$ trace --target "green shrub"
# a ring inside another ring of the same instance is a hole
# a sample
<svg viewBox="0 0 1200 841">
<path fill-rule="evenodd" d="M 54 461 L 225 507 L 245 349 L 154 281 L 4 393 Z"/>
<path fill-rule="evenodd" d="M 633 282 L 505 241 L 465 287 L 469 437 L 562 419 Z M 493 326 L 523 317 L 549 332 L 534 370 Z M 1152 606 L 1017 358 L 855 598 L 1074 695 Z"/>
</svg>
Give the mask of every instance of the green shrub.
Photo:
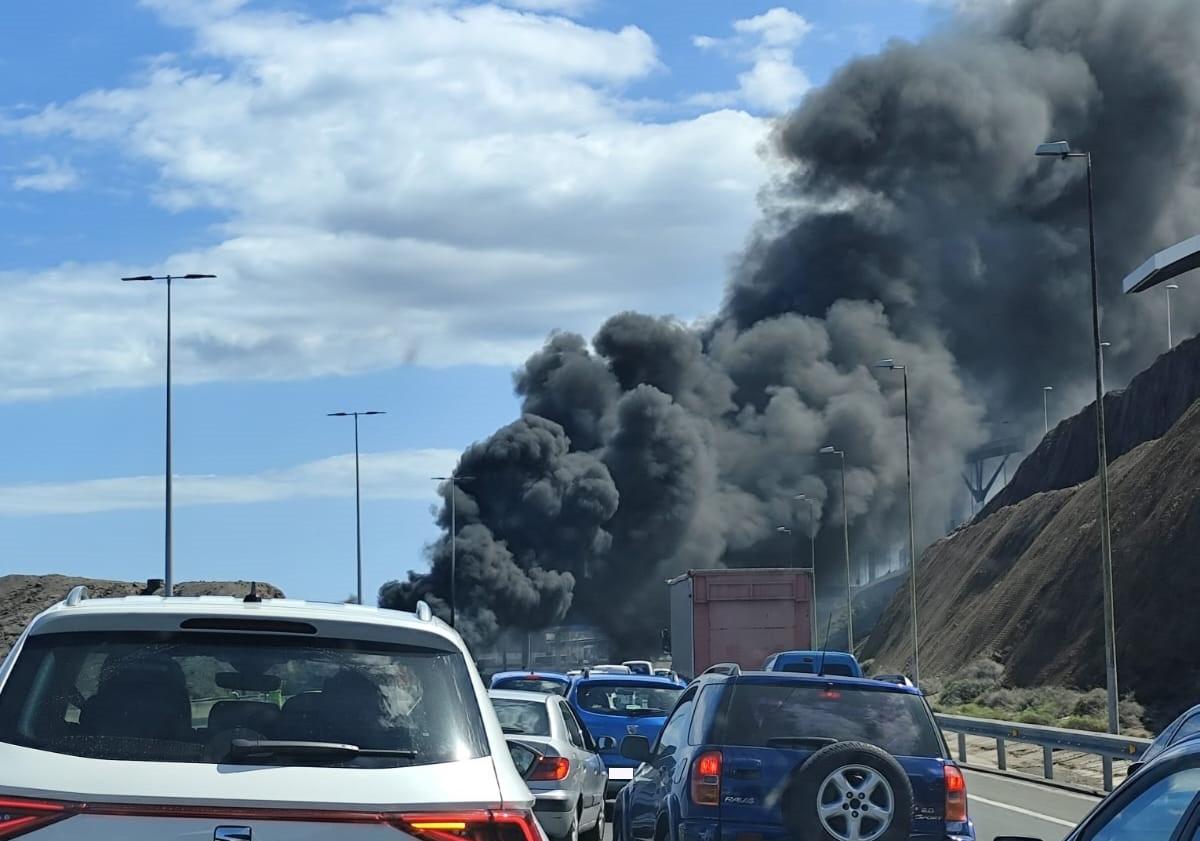
<svg viewBox="0 0 1200 841">
<path fill-rule="evenodd" d="M 1107 694 L 1105 689 L 1095 688 L 1079 696 L 1071 711 L 1071 716 L 1090 717 L 1105 716 L 1107 707 Z"/>
<path fill-rule="evenodd" d="M 950 681 L 939 695 L 939 701 L 943 704 L 949 706 L 960 706 L 978 701 L 982 695 L 995 689 L 996 685 L 994 681 L 984 678 L 963 678 Z"/>
<path fill-rule="evenodd" d="M 1026 724 L 1043 725 L 1052 726 L 1056 724 L 1056 718 L 1044 712 L 1034 709 L 1027 709 L 1022 711 L 1018 714 L 1017 721 Z"/>
<path fill-rule="evenodd" d="M 1096 716 L 1071 715 L 1061 722 L 1060 726 L 1070 729 L 1083 730 L 1097 732 L 1107 732 L 1107 723 L 1104 717 Z"/>
</svg>

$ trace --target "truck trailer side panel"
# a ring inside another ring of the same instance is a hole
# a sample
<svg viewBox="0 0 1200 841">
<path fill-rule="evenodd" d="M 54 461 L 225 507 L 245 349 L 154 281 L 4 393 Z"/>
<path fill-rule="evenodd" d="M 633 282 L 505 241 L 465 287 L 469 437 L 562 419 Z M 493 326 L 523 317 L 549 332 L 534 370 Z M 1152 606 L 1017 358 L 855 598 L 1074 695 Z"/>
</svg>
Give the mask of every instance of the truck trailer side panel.
<svg viewBox="0 0 1200 841">
<path fill-rule="evenodd" d="M 768 655 L 781 650 L 811 648 L 813 643 L 813 590 L 810 572 L 798 569 L 741 569 L 737 570 L 695 570 L 671 581 L 672 640 L 674 652 L 677 629 L 687 626 L 686 643 L 673 658 L 677 669 L 684 666 L 690 652 L 691 677 L 717 663 L 733 662 L 745 669 L 759 669 Z"/>
</svg>

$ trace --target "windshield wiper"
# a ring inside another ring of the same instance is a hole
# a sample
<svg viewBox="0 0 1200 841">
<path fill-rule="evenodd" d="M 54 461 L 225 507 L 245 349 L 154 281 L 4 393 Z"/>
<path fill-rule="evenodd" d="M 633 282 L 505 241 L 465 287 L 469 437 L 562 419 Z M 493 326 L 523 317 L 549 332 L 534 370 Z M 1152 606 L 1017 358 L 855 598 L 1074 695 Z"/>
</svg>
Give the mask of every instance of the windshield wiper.
<svg viewBox="0 0 1200 841">
<path fill-rule="evenodd" d="M 839 740 L 827 737 L 805 736 L 777 736 L 773 737 L 769 737 L 766 741 L 767 746 L 802 745 L 813 745 L 824 747 L 829 745 L 836 744 Z"/>
<path fill-rule="evenodd" d="M 231 741 L 229 754 L 231 758 L 244 759 L 277 756 L 290 756 L 332 761 L 352 759 L 358 757 L 384 757 L 414 759 L 417 755 L 416 751 L 399 749 L 366 748 L 344 743 L 289 740 L 252 740 L 239 738 Z"/>
<path fill-rule="evenodd" d="M 509 725 L 502 725 L 502 732 L 506 734 L 528 734 L 527 730 L 523 728 Z"/>
</svg>

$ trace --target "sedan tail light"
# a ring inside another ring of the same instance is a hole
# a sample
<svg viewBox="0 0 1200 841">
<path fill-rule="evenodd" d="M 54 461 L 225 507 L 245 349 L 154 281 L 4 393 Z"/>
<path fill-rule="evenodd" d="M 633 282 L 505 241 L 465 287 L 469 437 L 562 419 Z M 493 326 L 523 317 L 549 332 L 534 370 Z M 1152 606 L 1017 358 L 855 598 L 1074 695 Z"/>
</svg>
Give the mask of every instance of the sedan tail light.
<svg viewBox="0 0 1200 841">
<path fill-rule="evenodd" d="M 11 839 L 71 816 L 72 812 L 60 803 L 33 800 L 0 798 L 0 839 Z"/>
<path fill-rule="evenodd" d="M 570 760 L 564 757 L 542 756 L 535 765 L 527 779 L 531 781 L 556 781 L 565 779 L 568 775 L 570 768 Z"/>
</svg>

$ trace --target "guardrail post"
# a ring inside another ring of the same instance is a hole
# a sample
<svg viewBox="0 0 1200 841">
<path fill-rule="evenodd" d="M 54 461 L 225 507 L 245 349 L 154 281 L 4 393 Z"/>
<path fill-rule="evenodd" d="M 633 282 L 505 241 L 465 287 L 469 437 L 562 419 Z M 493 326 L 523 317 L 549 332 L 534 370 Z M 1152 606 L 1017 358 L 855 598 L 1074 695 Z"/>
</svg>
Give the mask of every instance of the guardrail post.
<svg viewBox="0 0 1200 841">
<path fill-rule="evenodd" d="M 1053 780 L 1053 748 L 1050 746 L 1043 746 L 1043 765 L 1044 775 L 1047 780 Z"/>
<path fill-rule="evenodd" d="M 957 742 L 959 758 L 959 762 L 963 763 L 967 763 L 966 734 L 960 731 L 957 735 Z"/>
<path fill-rule="evenodd" d="M 1105 791 L 1113 791 L 1113 757 L 1105 756 L 1102 757 L 1103 775 L 1103 783 Z"/>
<path fill-rule="evenodd" d="M 1002 771 L 1007 770 L 1006 755 L 1006 741 L 1004 737 L 996 737 L 997 759 L 997 768 Z"/>
</svg>

